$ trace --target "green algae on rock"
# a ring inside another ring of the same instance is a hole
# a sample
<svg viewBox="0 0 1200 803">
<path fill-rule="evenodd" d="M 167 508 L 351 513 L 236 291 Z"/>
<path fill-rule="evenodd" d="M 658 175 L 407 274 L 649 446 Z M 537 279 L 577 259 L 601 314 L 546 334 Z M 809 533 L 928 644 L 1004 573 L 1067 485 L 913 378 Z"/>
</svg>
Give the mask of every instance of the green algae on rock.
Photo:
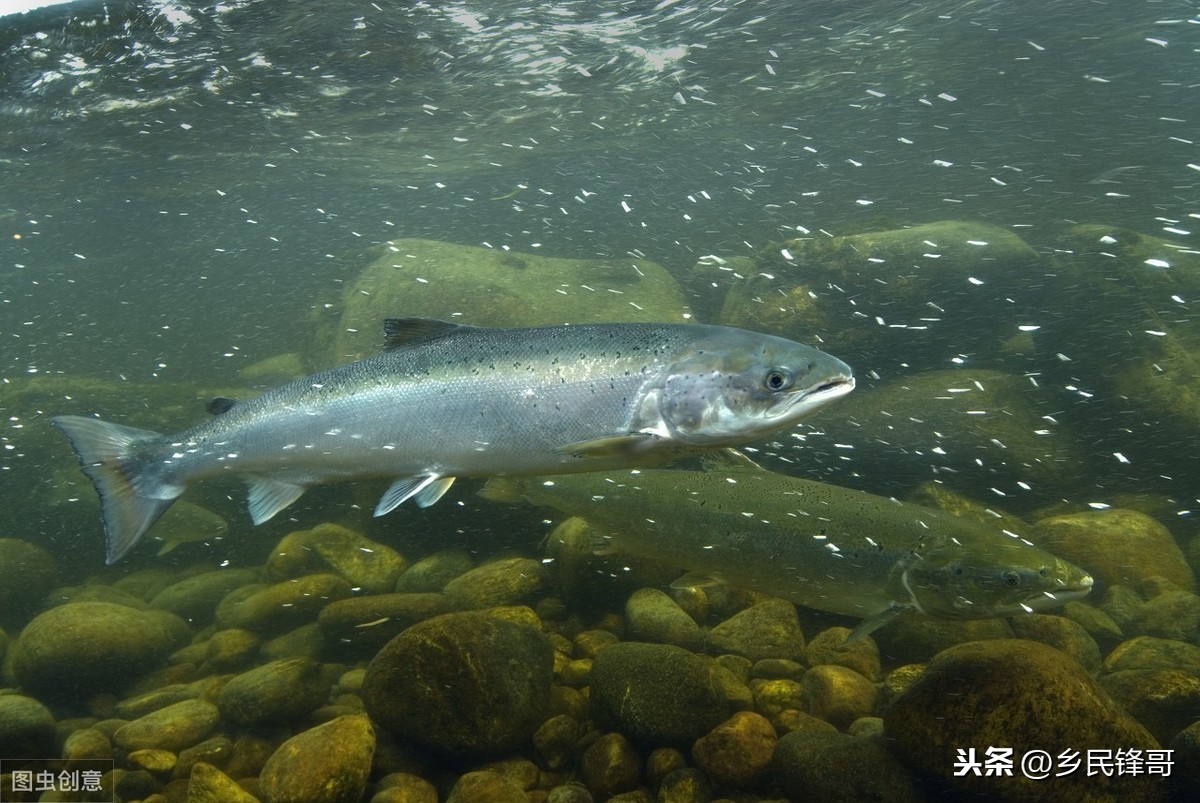
<svg viewBox="0 0 1200 803">
<path fill-rule="evenodd" d="M 23 623 L 32 612 L 38 601 L 42 599 L 47 589 L 52 588 L 59 582 L 57 564 L 53 556 L 43 548 L 27 541 L 14 538 L 0 538 L 0 625 L 16 626 Z"/>
<path fill-rule="evenodd" d="M 392 590 L 397 579 L 408 565 L 404 557 L 392 548 L 369 539 L 355 531 L 334 523 L 321 523 L 311 529 L 293 532 L 284 537 L 273 550 L 266 563 L 266 571 L 270 580 L 277 582 L 317 572 L 332 572 L 344 578 L 352 587 L 365 589 L 373 594 Z"/>
<path fill-rule="evenodd" d="M 104 602 L 79 602 L 61 605 L 39 614 L 26 627 L 12 649 L 14 674 L 22 688 L 46 697 L 79 699 L 93 691 L 122 689 L 139 675 L 156 668 L 170 653 L 188 640 L 191 632 L 180 618 L 164 611 L 151 610 L 141 611 L 126 606 Z"/>
<path fill-rule="evenodd" d="M 359 803 L 366 789 L 376 744 L 374 729 L 367 717 L 349 714 L 301 732 L 284 742 L 267 761 L 259 777 L 259 790 L 264 803 Z"/>
<path fill-rule="evenodd" d="M 252 727 L 293 722 L 324 703 L 327 699 L 329 690 L 319 664 L 308 658 L 302 657 L 272 661 L 233 677 L 223 685 L 216 701 L 224 718 L 242 727 Z"/>
<path fill-rule="evenodd" d="M 893 700 L 884 713 L 885 734 L 902 762 L 916 771 L 950 786 L 959 794 L 999 797 L 1015 803 L 1046 800 L 1048 795 L 1087 803 L 1117 799 L 1124 801 L 1155 801 L 1161 797 L 1161 779 L 1142 775 L 1092 775 L 1076 772 L 1048 779 L 1034 779 L 1015 772 L 1010 776 L 955 774 L 959 752 L 974 747 L 980 757 L 988 747 L 1012 748 L 1015 762 L 1028 751 L 1041 750 L 1054 757 L 1073 750 L 1085 755 L 1088 749 L 1137 750 L 1158 749 L 1159 744 L 1150 733 L 1109 698 L 1076 660 L 1053 648 L 1037 642 L 1009 639 L 964 643 L 940 652 L 910 686 Z"/>
<path fill-rule="evenodd" d="M 362 688 L 363 702 L 372 719 L 382 727 L 425 748 L 457 758 L 500 755 L 529 746 L 531 736 L 545 719 L 552 680 L 553 650 L 544 632 L 482 612 L 460 612 L 440 615 L 411 626 L 384 646 L 369 664 Z"/>
</svg>

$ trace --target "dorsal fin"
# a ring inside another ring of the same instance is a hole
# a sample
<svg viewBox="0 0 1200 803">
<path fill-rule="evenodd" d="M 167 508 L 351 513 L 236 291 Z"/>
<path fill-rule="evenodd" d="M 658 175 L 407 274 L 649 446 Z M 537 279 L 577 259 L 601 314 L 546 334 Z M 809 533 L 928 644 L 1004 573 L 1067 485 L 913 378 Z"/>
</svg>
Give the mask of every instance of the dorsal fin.
<svg viewBox="0 0 1200 803">
<path fill-rule="evenodd" d="M 226 412 L 238 403 L 236 399 L 218 396 L 212 398 L 206 405 L 206 411 L 212 415 L 220 415 Z"/>
<path fill-rule="evenodd" d="M 475 327 L 428 318 L 389 318 L 384 321 L 385 342 L 384 350 L 389 351 L 432 341 Z"/>
</svg>

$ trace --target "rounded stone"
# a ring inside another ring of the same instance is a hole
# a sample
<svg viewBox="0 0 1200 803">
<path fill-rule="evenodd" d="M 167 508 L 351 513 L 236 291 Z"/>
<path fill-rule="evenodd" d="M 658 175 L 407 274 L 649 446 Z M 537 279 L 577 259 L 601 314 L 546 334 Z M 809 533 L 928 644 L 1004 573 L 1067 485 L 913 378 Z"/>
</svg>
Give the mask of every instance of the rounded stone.
<svg viewBox="0 0 1200 803">
<path fill-rule="evenodd" d="M 375 749 L 375 735 L 370 721 L 364 716 L 349 715 L 340 717 L 302 732 L 285 741 L 268 759 L 259 777 L 259 787 L 264 803 L 359 803 L 365 791 Z"/>
<path fill-rule="evenodd" d="M 585 786 L 577 781 L 552 788 L 545 803 L 595 803 L 595 798 Z"/>
<path fill-rule="evenodd" d="M 220 713 L 216 705 L 203 700 L 187 700 L 164 707 L 117 728 L 113 736 L 113 742 L 124 750 L 159 749 L 177 753 L 202 741 L 213 731 L 219 721 Z"/>
<path fill-rule="evenodd" d="M 551 770 L 559 770 L 567 766 L 574 757 L 581 730 L 579 722 L 572 717 L 565 714 L 559 714 L 548 719 L 536 730 L 533 736 L 534 749 L 543 766 Z"/>
<path fill-rule="evenodd" d="M 448 795 L 446 803 L 528 803 L 529 799 L 525 791 L 517 782 L 499 773 L 488 771 L 476 771 L 467 773 L 460 777 Z"/>
<path fill-rule="evenodd" d="M 657 803 L 709 803 L 713 800 L 712 785 L 709 780 L 701 770 L 693 768 L 682 768 L 671 773 L 663 779 L 655 799 Z"/>
<path fill-rule="evenodd" d="M 541 561 L 528 558 L 514 557 L 494 561 L 475 568 L 450 580 L 445 586 L 444 593 L 460 607 L 469 608 L 486 608 L 519 604 L 526 601 L 542 588 L 545 580 L 545 569 Z"/>
<path fill-rule="evenodd" d="M 197 764 L 204 763 L 219 768 L 225 766 L 232 754 L 233 744 L 226 736 L 215 736 L 186 749 L 180 751 L 173 774 L 173 779 L 182 779 L 190 777 L 193 769 Z"/>
<path fill-rule="evenodd" d="M 1122 642 L 1105 657 L 1103 664 L 1104 671 L 1110 673 L 1127 670 L 1173 669 L 1183 669 L 1200 673 L 1200 646 L 1173 640 L 1146 636 L 1140 636 Z"/>
<path fill-rule="evenodd" d="M 321 609 L 330 603 L 351 596 L 351 584 L 339 575 L 328 573 L 319 573 L 284 581 L 245 593 L 234 592 L 221 601 L 216 610 L 216 622 L 219 628 L 241 628 L 258 632 L 276 632 L 293 629 L 314 620 Z"/>
<path fill-rule="evenodd" d="M 924 798 L 917 791 L 915 779 L 887 749 L 883 740 L 876 738 L 861 738 L 835 732 L 796 731 L 781 737 L 774 753 L 769 773 L 790 800 L 803 801 L 809 800 L 884 801 L 891 803 L 916 803 Z"/>
<path fill-rule="evenodd" d="M 844 730 L 856 719 L 873 714 L 877 697 L 877 686 L 854 670 L 839 665 L 827 664 L 811 668 L 800 680 L 805 711 L 832 724 L 840 730 Z"/>
<path fill-rule="evenodd" d="M 708 651 L 725 652 L 744 656 L 753 661 L 769 658 L 782 658 L 800 662 L 804 660 L 805 643 L 795 606 L 787 601 L 778 599 L 768 599 L 743 610 L 713 627 L 708 634 Z"/>
<path fill-rule="evenodd" d="M 206 572 L 190 577 L 168 586 L 152 597 L 149 604 L 151 608 L 168 611 L 194 624 L 204 625 L 212 621 L 217 605 L 232 591 L 259 581 L 260 575 L 257 570 L 228 568 Z"/>
<path fill-rule="evenodd" d="M 398 736 L 435 751 L 459 757 L 502 754 L 527 747 L 531 736 L 545 719 L 553 676 L 553 649 L 547 636 L 540 631 L 479 612 L 462 612 L 442 615 L 414 625 L 389 642 L 369 664 L 362 688 L 363 703 L 375 722 Z"/>
<path fill-rule="evenodd" d="M 396 772 L 385 776 L 378 781 L 376 794 L 371 798 L 371 803 L 438 803 L 439 799 L 436 787 L 428 781 L 416 775 L 402 772 Z"/>
<path fill-rule="evenodd" d="M 623 733 L 635 740 L 657 745 L 688 745 L 726 719 L 735 709 L 715 664 L 678 647 L 667 645 L 624 642 L 606 648 L 595 657 L 591 674 L 590 703 L 593 716 L 601 728 Z"/>
<path fill-rule="evenodd" d="M 1200 710 L 1200 679 L 1195 670 L 1161 669 L 1120 671 L 1103 676 L 1098 684 L 1162 744 L 1166 744 L 1185 728 L 1197 720 L 1197 714 Z"/>
<path fill-rule="evenodd" d="M 15 757 L 52 757 L 56 731 L 54 715 L 43 704 L 32 698 L 17 694 L 0 694 L 0 756 Z"/>
<path fill-rule="evenodd" d="M 1135 510 L 1114 508 L 1110 509 L 1079 512 L 1042 519 L 1035 524 L 1034 539 L 1039 546 L 1087 571 L 1095 581 L 1093 595 L 1103 594 L 1113 584 L 1135 584 L 1150 577 L 1161 576 L 1171 581 L 1181 589 L 1191 592 L 1195 587 L 1195 578 L 1180 548 L 1167 528 L 1150 516 Z"/>
<path fill-rule="evenodd" d="M 692 756 L 696 764 L 719 787 L 741 788 L 752 787 L 769 764 L 778 740 L 774 728 L 766 718 L 754 712 L 740 711 L 696 741 L 692 749 Z"/>
<path fill-rule="evenodd" d="M 778 679 L 756 679 L 751 681 L 749 686 L 753 694 L 754 709 L 767 718 L 773 718 L 787 709 L 804 710 L 804 695 L 803 688 L 798 680 L 780 678 Z"/>
<path fill-rule="evenodd" d="M 1191 642 L 1200 641 L 1200 597 L 1190 592 L 1176 589 L 1164 591 L 1148 599 L 1135 616 L 1132 623 L 1132 631 L 1146 635 Z"/>
<path fill-rule="evenodd" d="M 458 606 L 445 594 L 433 592 L 419 593 L 392 593 L 349 598 L 330 603 L 320 613 L 317 621 L 322 633 L 334 642 L 380 647 L 417 622 L 455 610 Z"/>
<path fill-rule="evenodd" d="M 135 767 L 159 775 L 170 773 L 175 767 L 179 757 L 174 752 L 158 749 L 142 749 L 131 751 L 127 756 L 128 762 Z"/>
<path fill-rule="evenodd" d="M 398 593 L 432 593 L 442 591 L 450 580 L 473 569 L 473 563 L 469 554 L 461 550 L 444 550 L 432 554 L 409 566 L 398 578 L 393 590 Z"/>
<path fill-rule="evenodd" d="M 58 572 L 56 562 L 51 554 L 41 547 L 24 540 L 12 538 L 0 538 L 0 622 L 16 626 L 43 599 L 48 589 L 54 588 L 58 583 Z"/>
<path fill-rule="evenodd" d="M 392 548 L 369 539 L 355 531 L 333 523 L 322 523 L 311 529 L 289 533 L 279 542 L 268 559 L 265 566 L 268 577 L 274 582 L 299 577 L 307 574 L 331 571 L 345 579 L 352 586 L 373 593 L 383 593 L 392 591 L 398 578 L 407 567 L 406 559 Z"/>
<path fill-rule="evenodd" d="M 695 620 L 678 605 L 673 598 L 658 589 L 642 588 L 633 592 L 625 604 L 625 615 L 630 640 L 676 645 L 691 650 L 699 649 L 704 641 L 704 634 Z"/>
<path fill-rule="evenodd" d="M 647 758 L 645 771 L 646 779 L 651 788 L 657 788 L 667 776 L 678 770 L 688 767 L 687 758 L 683 752 L 677 748 L 666 747 L 654 749 Z"/>
<path fill-rule="evenodd" d="M 878 644 L 882 656 L 892 665 L 927 662 L 935 655 L 955 645 L 967 642 L 995 639 L 1013 639 L 1012 626 L 1004 619 L 958 620 L 940 619 L 930 616 L 912 614 L 903 616 L 872 634 Z"/>
<path fill-rule="evenodd" d="M 1172 800 L 1186 800 L 1195 795 L 1195 790 L 1200 788 L 1200 719 L 1176 734 L 1167 746 L 1173 751 L 1172 756 L 1174 762 L 1171 780 L 1173 795 Z"/>
<path fill-rule="evenodd" d="M 190 631 L 180 618 L 164 611 L 151 610 L 141 611 L 113 603 L 83 602 L 65 604 L 41 613 L 28 624 L 12 649 L 13 673 L 21 687 L 42 696 L 54 698 L 81 698 L 96 691 L 121 689 L 143 673 L 158 667 L 165 657 L 189 639 Z"/>
<path fill-rule="evenodd" d="M 187 803 L 257 803 L 258 799 L 253 796 L 215 766 L 200 761 L 192 768 L 187 788 Z"/>
<path fill-rule="evenodd" d="M 301 657 L 273 661 L 231 678 L 222 688 L 216 700 L 223 716 L 234 723 L 246 727 L 255 727 L 270 724 L 285 724 L 300 718 L 327 701 L 329 688 L 320 665 L 309 658 Z"/>
<path fill-rule="evenodd" d="M 626 737 L 619 733 L 607 733 L 596 740 L 586 749 L 581 759 L 579 769 L 582 780 L 591 792 L 602 799 L 637 788 L 641 774 L 641 760 L 634 747 Z"/>
<path fill-rule="evenodd" d="M 101 731 L 93 727 L 73 731 L 65 740 L 62 753 L 63 758 L 69 761 L 84 759 L 96 759 L 111 760 L 114 756 L 114 750 L 110 739 Z M 0 747 L 0 753 L 4 749 Z"/>
<path fill-rule="evenodd" d="M 1093 674 L 1099 671 L 1101 664 L 1100 648 L 1095 641 L 1080 624 L 1062 616 L 1045 614 L 1030 614 L 1011 617 L 1010 624 L 1016 637 L 1040 642 L 1053 647 L 1075 658 L 1088 672 Z"/>
<path fill-rule="evenodd" d="M 831 627 L 820 632 L 809 641 L 805 649 L 806 660 L 810 666 L 827 664 L 843 666 L 852 669 L 873 682 L 881 678 L 881 660 L 878 646 L 874 639 L 868 636 L 861 638 L 850 644 L 845 643 L 852 631 L 844 627 Z"/>
<path fill-rule="evenodd" d="M 960 795 L 998 798 L 1019 803 L 1045 800 L 1045 783 L 1014 772 L 1012 776 L 954 774 L 959 750 L 1003 745 L 1019 757 L 1032 750 L 1043 750 L 1053 756 L 1091 746 L 1110 746 L 1138 750 L 1157 749 L 1156 739 L 1108 697 L 1075 659 L 1041 643 L 1021 640 L 997 640 L 962 644 L 938 654 L 914 683 L 892 701 L 883 714 L 885 734 L 895 753 L 909 767 L 943 783 Z M 1114 775 L 1101 781 L 1080 772 L 1054 778 L 1056 798 L 1097 800 L 1097 784 L 1103 784 L 1103 794 L 1124 801 L 1158 800 L 1161 795 L 1161 780 L 1140 775 Z"/>
</svg>

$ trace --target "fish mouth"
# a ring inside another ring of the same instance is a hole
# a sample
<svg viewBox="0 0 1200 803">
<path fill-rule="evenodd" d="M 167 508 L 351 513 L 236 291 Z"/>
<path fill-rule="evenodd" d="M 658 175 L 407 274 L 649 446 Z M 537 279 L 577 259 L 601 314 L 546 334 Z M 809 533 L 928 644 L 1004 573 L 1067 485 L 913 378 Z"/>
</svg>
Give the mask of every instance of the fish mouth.
<svg viewBox="0 0 1200 803">
<path fill-rule="evenodd" d="M 826 380 L 818 384 L 794 391 L 775 404 L 770 411 L 772 416 L 781 415 L 797 416 L 805 415 L 826 404 L 849 393 L 855 388 L 856 383 L 853 375 L 843 374 Z"/>
<path fill-rule="evenodd" d="M 1042 591 L 1028 597 L 1019 606 L 1028 612 L 1044 610 L 1056 607 L 1071 601 L 1080 599 L 1086 596 L 1091 592 L 1094 582 L 1093 577 L 1085 574 L 1081 577 L 1075 578 L 1071 584 L 1063 583 L 1063 587 L 1050 591 Z"/>
</svg>

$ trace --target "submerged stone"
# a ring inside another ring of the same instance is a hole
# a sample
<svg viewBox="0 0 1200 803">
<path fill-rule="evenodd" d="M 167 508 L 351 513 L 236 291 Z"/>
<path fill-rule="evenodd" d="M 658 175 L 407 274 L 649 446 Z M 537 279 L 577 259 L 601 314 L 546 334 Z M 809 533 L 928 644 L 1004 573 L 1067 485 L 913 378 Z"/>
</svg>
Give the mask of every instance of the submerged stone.
<svg viewBox="0 0 1200 803">
<path fill-rule="evenodd" d="M 167 655 L 187 641 L 191 632 L 179 617 L 164 611 L 149 610 L 141 611 L 119 604 L 100 602 L 81 602 L 61 605 L 38 615 L 26 627 L 12 649 L 13 671 L 21 687 L 37 694 L 55 698 L 79 699 L 95 691 L 120 689 L 140 675 L 157 668 Z"/>
<path fill-rule="evenodd" d="M 711 651 L 726 652 L 744 656 L 754 661 L 770 658 L 782 658 L 795 661 L 803 661 L 805 645 L 796 610 L 792 603 L 779 599 L 768 599 L 743 610 L 713 627 L 708 634 L 708 646 Z"/>
<path fill-rule="evenodd" d="M 361 691 L 366 710 L 380 726 L 423 747 L 459 758 L 499 755 L 527 747 L 531 736 L 544 720 L 550 696 L 553 667 L 553 649 L 545 634 L 531 627 L 503 620 L 482 612 L 449 613 L 415 624 L 389 642 L 369 664 Z"/>
<path fill-rule="evenodd" d="M 56 733 L 54 715 L 41 703 L 33 698 L 17 694 L 0 694 L 0 757 L 52 757 Z"/>
<path fill-rule="evenodd" d="M 177 752 L 197 744 L 206 738 L 217 725 L 220 715 L 218 707 L 204 700 L 187 700 L 164 707 L 117 728 L 113 736 L 114 743 L 125 750 L 156 749 Z"/>
<path fill-rule="evenodd" d="M 369 539 L 357 532 L 333 523 L 322 523 L 311 529 L 293 532 L 284 537 L 273 550 L 266 563 L 267 576 L 274 581 L 290 579 L 317 572 L 330 571 L 342 577 L 354 588 L 361 588 L 373 593 L 391 592 L 398 578 L 408 565 L 406 559 L 392 548 Z"/>
<path fill-rule="evenodd" d="M 924 799 L 918 791 L 916 779 L 892 754 L 883 738 L 857 737 L 835 732 L 795 731 L 782 737 L 774 751 L 770 772 L 772 779 L 792 801 L 887 801 L 891 803 L 915 803 Z"/>
<path fill-rule="evenodd" d="M 300 733 L 284 742 L 266 763 L 259 778 L 259 789 L 265 803 L 358 803 L 365 792 L 376 744 L 373 727 L 366 717 L 349 714 Z"/>
<path fill-rule="evenodd" d="M 216 701 L 225 719 L 245 727 L 254 727 L 269 724 L 285 724 L 298 719 L 324 703 L 328 695 L 328 686 L 319 664 L 308 658 L 303 657 L 273 661 L 238 675 L 230 680 L 222 688 Z"/>
<path fill-rule="evenodd" d="M 0 538 L 0 623 L 15 626 L 25 621 L 25 617 L 33 611 L 48 590 L 58 584 L 58 571 L 56 562 L 52 555 L 41 547 L 24 540 L 12 538 Z"/>
</svg>

